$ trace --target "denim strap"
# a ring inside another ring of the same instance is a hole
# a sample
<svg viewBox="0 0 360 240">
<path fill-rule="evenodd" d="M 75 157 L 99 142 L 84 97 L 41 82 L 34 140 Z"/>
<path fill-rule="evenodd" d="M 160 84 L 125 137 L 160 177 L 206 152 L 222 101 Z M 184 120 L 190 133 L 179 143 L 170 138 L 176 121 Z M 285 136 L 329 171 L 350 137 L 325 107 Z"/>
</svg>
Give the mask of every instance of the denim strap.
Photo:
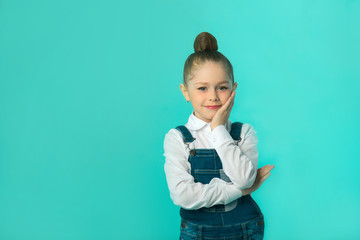
<svg viewBox="0 0 360 240">
<path fill-rule="evenodd" d="M 239 122 L 234 122 L 233 124 L 232 122 L 230 134 L 234 140 L 236 140 L 241 141 L 241 137 L 240 136 L 243 123 Z"/>
<path fill-rule="evenodd" d="M 185 143 L 189 143 L 194 141 L 195 140 L 188 129 L 184 126 L 182 125 L 175 128 L 178 130 L 182 133 L 184 140 Z"/>
</svg>

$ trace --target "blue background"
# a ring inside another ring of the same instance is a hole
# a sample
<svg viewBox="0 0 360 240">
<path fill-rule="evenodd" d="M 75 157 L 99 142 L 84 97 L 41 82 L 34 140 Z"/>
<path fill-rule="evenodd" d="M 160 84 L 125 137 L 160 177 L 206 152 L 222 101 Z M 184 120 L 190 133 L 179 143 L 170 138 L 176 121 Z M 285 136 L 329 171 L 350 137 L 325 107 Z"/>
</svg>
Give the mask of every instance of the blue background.
<svg viewBox="0 0 360 240">
<path fill-rule="evenodd" d="M 194 38 L 201 32 L 208 31 L 218 39 L 219 50 L 233 63 L 235 80 L 239 85 L 231 120 L 251 123 L 257 131 L 259 139 L 259 165 L 276 164 L 273 174 L 253 196 L 264 212 L 266 224 L 265 239 L 327 239 L 360 239 L 359 217 L 360 211 L 359 162 L 360 110 L 359 90 L 360 86 L 360 0 L 230 1 L 46 1 L 17 1 L 1 0 L 0 8 L 0 240 L 85 239 L 178 239 L 180 219 L 177 208 L 170 199 L 163 168 L 163 138 L 169 129 L 186 122 L 192 110 L 191 105 L 186 103 L 179 89 L 185 60 L 193 51 Z"/>
</svg>

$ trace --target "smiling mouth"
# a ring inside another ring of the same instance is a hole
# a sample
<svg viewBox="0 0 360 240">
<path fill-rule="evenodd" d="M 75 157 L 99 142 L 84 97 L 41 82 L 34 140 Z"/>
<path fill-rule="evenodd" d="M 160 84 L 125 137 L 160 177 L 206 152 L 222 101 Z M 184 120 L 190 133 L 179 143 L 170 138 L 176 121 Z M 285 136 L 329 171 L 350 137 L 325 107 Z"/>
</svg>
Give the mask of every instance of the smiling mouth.
<svg viewBox="0 0 360 240">
<path fill-rule="evenodd" d="M 217 109 L 221 107 L 221 105 L 214 105 L 212 106 L 205 106 L 206 108 L 210 109 L 214 110 L 212 109 Z"/>
</svg>

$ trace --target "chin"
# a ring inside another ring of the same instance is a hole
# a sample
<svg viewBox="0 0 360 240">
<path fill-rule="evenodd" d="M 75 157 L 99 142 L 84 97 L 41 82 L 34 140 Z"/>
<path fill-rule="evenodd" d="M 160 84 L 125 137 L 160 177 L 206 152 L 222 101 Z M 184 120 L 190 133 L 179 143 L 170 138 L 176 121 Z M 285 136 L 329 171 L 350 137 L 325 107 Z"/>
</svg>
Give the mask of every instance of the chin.
<svg viewBox="0 0 360 240">
<path fill-rule="evenodd" d="M 207 121 L 211 122 L 214 116 L 210 116 L 206 118 L 209 120 Z"/>
</svg>

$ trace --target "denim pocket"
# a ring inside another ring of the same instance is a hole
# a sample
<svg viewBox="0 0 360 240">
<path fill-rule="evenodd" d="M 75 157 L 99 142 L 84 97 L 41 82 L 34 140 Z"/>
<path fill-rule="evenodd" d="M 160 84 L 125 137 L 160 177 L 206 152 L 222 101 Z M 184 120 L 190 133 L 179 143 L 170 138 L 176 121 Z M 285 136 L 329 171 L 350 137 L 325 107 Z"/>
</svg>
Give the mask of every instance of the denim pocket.
<svg viewBox="0 0 360 240">
<path fill-rule="evenodd" d="M 197 238 L 198 231 L 196 227 L 196 226 L 190 224 L 182 220 L 181 222 L 180 233 L 180 240 L 196 240 Z"/>
<path fill-rule="evenodd" d="M 247 224 L 247 229 L 249 237 L 249 239 L 254 240 L 262 240 L 264 235 L 264 220 L 263 216 L 261 216 L 251 221 Z"/>
<path fill-rule="evenodd" d="M 195 236 L 190 236 L 186 234 L 182 233 L 180 235 L 180 240 L 195 240 L 198 238 Z"/>
</svg>

